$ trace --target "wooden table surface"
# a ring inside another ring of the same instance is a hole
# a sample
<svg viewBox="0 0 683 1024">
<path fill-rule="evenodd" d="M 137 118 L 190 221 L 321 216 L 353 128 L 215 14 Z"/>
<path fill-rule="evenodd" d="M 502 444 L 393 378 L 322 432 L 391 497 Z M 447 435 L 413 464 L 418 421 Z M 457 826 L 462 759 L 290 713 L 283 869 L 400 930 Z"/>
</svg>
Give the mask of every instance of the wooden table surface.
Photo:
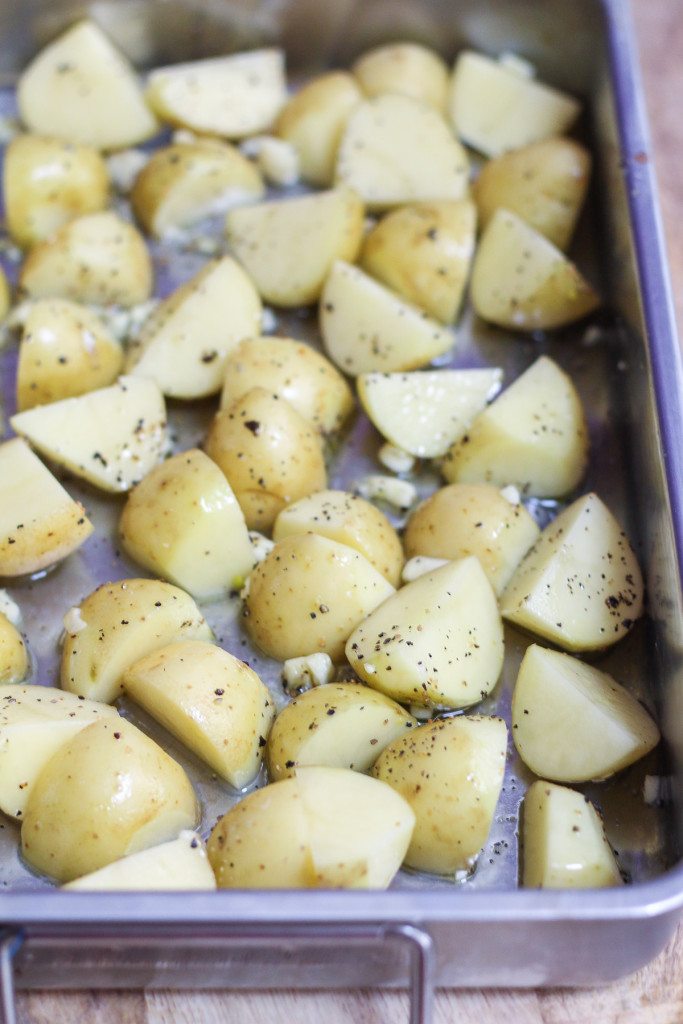
<svg viewBox="0 0 683 1024">
<path fill-rule="evenodd" d="M 20 1024 L 243 1024 L 403 1024 L 407 1019 L 407 996 L 399 993 L 365 992 L 301 993 L 283 992 L 261 994 L 220 992 L 192 993 L 154 992 L 109 993 L 97 992 L 19 994 L 18 1009 Z M 650 966 L 622 981 L 599 990 L 450 990 L 439 992 L 436 1002 L 436 1024 L 492 1024 L 501 1020 L 515 1024 L 682 1024 L 683 1014 L 683 925 L 672 943 Z M 679 324 L 683 335 L 683 130 L 683 0 L 632 0 L 640 47 Z"/>
</svg>

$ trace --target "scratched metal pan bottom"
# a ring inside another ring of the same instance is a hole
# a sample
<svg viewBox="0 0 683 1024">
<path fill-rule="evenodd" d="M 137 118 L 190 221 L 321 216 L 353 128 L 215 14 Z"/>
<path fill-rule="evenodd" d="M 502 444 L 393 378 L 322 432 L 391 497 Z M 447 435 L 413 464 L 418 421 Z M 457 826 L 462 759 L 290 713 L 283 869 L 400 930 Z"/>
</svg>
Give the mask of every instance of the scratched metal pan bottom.
<svg viewBox="0 0 683 1024">
<path fill-rule="evenodd" d="M 467 315 L 457 326 L 456 366 L 500 365 L 508 382 L 544 352 L 572 374 L 588 411 L 593 457 L 582 490 L 595 489 L 625 523 L 644 567 L 648 584 L 648 617 L 599 664 L 624 682 L 657 714 L 665 739 L 661 749 L 611 782 L 584 788 L 604 812 L 608 833 L 630 884 L 612 891 L 525 891 L 518 887 L 517 830 L 519 803 L 530 778 L 511 747 L 504 788 L 491 835 L 473 876 L 463 883 L 401 871 L 388 892 L 234 892 L 136 895 L 62 893 L 29 872 L 17 856 L 17 829 L 8 820 L 0 823 L 0 926 L 24 939 L 15 961 L 17 984 L 26 987 L 331 987 L 406 984 L 411 958 L 442 985 L 588 985 L 607 981 L 639 967 L 661 949 L 674 928 L 683 898 L 683 871 L 678 863 L 683 773 L 680 552 L 683 535 L 680 374 L 630 29 L 622 0 L 500 0 L 483 5 L 475 0 L 338 0 L 332 8 L 313 0 L 241 3 L 237 0 L 102 0 L 92 5 L 53 0 L 23 5 L 17 0 L 0 9 L 0 113 L 12 110 L 11 84 L 19 68 L 47 38 L 85 12 L 98 19 L 140 66 L 267 44 L 285 45 L 291 74 L 303 76 L 329 66 L 342 66 L 368 45 L 409 37 L 436 47 L 450 59 L 464 43 L 494 53 L 510 49 L 534 61 L 542 77 L 585 98 L 587 111 L 580 130 L 596 157 L 595 183 L 574 250 L 579 264 L 607 295 L 609 308 L 587 333 L 585 324 L 551 337 L 513 339 Z M 120 505 L 69 479 L 69 490 L 83 501 L 97 528 L 96 538 L 45 579 L 14 588 L 35 659 L 34 681 L 55 682 L 62 614 L 100 582 L 141 573 L 117 552 L 112 536 Z M 237 797 L 130 703 L 121 709 L 185 764 L 204 806 L 203 834 Z M 221 601 L 204 609 L 220 643 L 251 662 L 284 703 L 278 667 L 249 648 L 237 624 L 237 604 Z M 360 416 L 331 468 L 332 485 L 348 486 L 376 466 L 377 436 Z M 202 256 L 165 245 L 154 248 L 161 296 L 198 269 Z M 504 677 L 480 710 L 509 716 L 511 690 L 526 641 L 508 628 Z M 191 409 L 173 406 L 170 415 L 180 449 L 200 441 L 214 406 L 203 404 Z M 318 342 L 313 313 L 277 314 L 276 331 Z M 643 801 L 644 774 L 669 775 L 671 800 L 662 807 Z M 12 413 L 15 347 L 0 352 L 4 413 Z M 542 524 L 556 509 L 538 501 L 530 507 Z M 426 476 L 419 481 L 426 494 L 436 481 Z"/>
</svg>

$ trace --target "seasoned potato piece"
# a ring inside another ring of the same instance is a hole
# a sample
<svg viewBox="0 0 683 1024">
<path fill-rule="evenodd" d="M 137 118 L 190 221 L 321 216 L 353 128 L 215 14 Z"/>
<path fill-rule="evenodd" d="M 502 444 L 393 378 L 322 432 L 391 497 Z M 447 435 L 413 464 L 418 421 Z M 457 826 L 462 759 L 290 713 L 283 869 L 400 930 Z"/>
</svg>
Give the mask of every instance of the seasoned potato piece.
<svg viewBox="0 0 683 1024">
<path fill-rule="evenodd" d="M 31 791 L 44 766 L 58 749 L 80 731 L 99 719 L 119 720 L 117 711 L 110 706 L 79 698 L 56 688 L 37 685 L 19 686 L 15 685 L 0 686 L 0 810 L 14 818 L 22 818 Z"/>
<path fill-rule="evenodd" d="M 371 210 L 381 210 L 420 200 L 433 201 L 458 200 L 467 195 L 469 164 L 465 150 L 454 138 L 447 124 L 437 111 L 412 97 L 388 93 L 360 103 L 351 113 L 339 146 L 336 170 L 336 182 L 347 185 L 359 194 Z"/>
<path fill-rule="evenodd" d="M 19 682 L 25 678 L 28 672 L 29 663 L 27 649 L 21 634 L 14 624 L 0 610 L 0 684 Z"/>
<path fill-rule="evenodd" d="M 591 159 L 589 152 L 576 141 L 565 138 L 551 138 L 503 155 L 486 164 L 475 184 L 473 193 L 479 213 L 482 229 L 486 226 L 497 209 L 502 207 L 516 214 L 561 250 L 567 249 L 582 207 L 589 182 Z"/>
<path fill-rule="evenodd" d="M 520 561 L 539 537 L 540 529 L 522 504 L 513 504 L 497 489 L 488 485 L 453 484 L 436 491 L 411 514 L 403 539 L 407 558 L 419 555 L 449 559 L 458 559 L 472 555 L 477 557 L 496 595 L 501 595 Z"/>
<path fill-rule="evenodd" d="M 126 372 L 155 379 L 164 394 L 173 398 L 194 399 L 208 396 L 218 391 L 222 384 L 227 355 L 242 339 L 259 334 L 261 325 L 261 302 L 252 281 L 232 258 L 225 257 L 209 263 L 192 278 L 178 288 L 159 305 L 145 322 L 138 336 L 129 347 L 126 362 Z"/>
<path fill-rule="evenodd" d="M 62 652 L 60 683 L 63 689 L 83 697 L 99 701 L 112 702 L 123 693 L 123 675 L 130 665 L 175 640 L 212 640 L 212 633 L 193 599 L 182 590 L 162 581 L 134 578 L 103 584 L 84 599 L 73 615 L 67 617 L 67 630 Z"/>
<path fill-rule="evenodd" d="M 441 112 L 445 111 L 448 88 L 448 69 L 444 61 L 436 52 L 418 44 L 406 42 L 379 46 L 362 54 L 354 63 L 351 70 L 366 96 L 371 98 L 386 93 L 393 93 L 411 97 L 434 107 Z"/>
<path fill-rule="evenodd" d="M 273 701 L 266 686 L 252 669 L 228 652 L 210 643 L 186 640 L 163 647 L 131 665 L 124 674 L 124 688 L 130 696 L 219 775 L 238 790 L 249 785 L 257 775 L 261 764 L 262 752 L 275 712 Z"/>
<path fill-rule="evenodd" d="M 475 247 L 476 207 L 469 199 L 454 202 L 424 203 L 400 208 L 388 214 L 366 236 L 360 262 L 364 269 L 412 303 L 421 307 L 444 324 L 453 323 L 459 310 Z"/>
<path fill-rule="evenodd" d="M 434 721 L 410 731 L 385 748 L 373 769 L 373 775 L 390 785 L 409 803 L 416 816 L 415 830 L 405 860 L 406 866 L 443 875 L 472 869 L 489 833 L 502 784 L 506 759 L 507 731 L 504 721 L 498 717 L 461 716 Z"/>
<path fill-rule="evenodd" d="M 350 189 L 338 188 L 329 191 L 234 209 L 227 214 L 226 233 L 231 248 L 253 279 L 261 295 L 266 301 L 282 306 L 296 306 L 309 304 L 317 301 L 332 264 L 338 259 L 354 262 L 362 243 L 364 208 L 358 197 Z"/>
<path fill-rule="evenodd" d="M 324 490 L 291 504 L 279 513 L 273 529 L 273 540 L 278 541 L 293 534 L 314 533 L 353 548 L 361 553 L 394 586 L 398 586 L 403 562 L 403 551 L 396 531 L 383 513 L 369 502 L 349 492 L 333 490 Z"/>
<path fill-rule="evenodd" d="M 500 389 L 503 370 L 501 369 L 439 370 L 410 373 L 364 373 L 357 380 L 358 395 L 369 418 L 384 437 L 399 448 L 421 458 L 433 458 L 445 454 L 450 446 L 464 435 L 473 420 Z"/>
<path fill-rule="evenodd" d="M 107 206 L 109 198 L 109 181 L 106 165 L 98 150 L 49 137 L 28 134 L 18 136 L 11 141 L 6 150 L 4 160 L 4 199 L 8 231 L 19 246 L 28 247 L 47 238 L 65 223 L 76 217 L 102 210 Z"/>
<path fill-rule="evenodd" d="M 170 145 L 154 153 L 136 178 L 130 197 L 134 213 L 146 232 L 159 237 L 193 224 L 207 216 L 223 213 L 232 205 L 261 198 L 264 192 L 263 180 L 255 166 L 234 147 L 214 140 L 204 141 L 199 139 L 195 142 Z"/>
<path fill-rule="evenodd" d="M 198 817 L 198 806 L 192 787 L 183 769 L 152 740 L 126 720 L 104 718 L 90 725 L 61 746 L 43 768 L 31 789 L 23 821 L 21 839 L 23 856 L 32 867 L 63 882 L 96 870 L 118 859 L 176 837 L 181 830 L 194 827 Z"/>
<path fill-rule="evenodd" d="M 499 677 L 503 662 L 503 631 L 494 593 L 477 559 L 469 557 L 429 572 L 403 587 L 366 617 L 350 635 L 346 644 L 346 655 L 355 672 L 369 685 L 398 701 L 428 706 L 467 707 L 479 701 L 493 689 Z"/>
<path fill-rule="evenodd" d="M 320 300 L 320 324 L 324 345 L 329 356 L 343 372 L 354 375 L 376 371 L 387 372 L 412 369 L 426 365 L 453 345 L 454 337 L 450 332 L 428 317 L 425 312 L 405 302 L 396 294 L 356 267 L 336 260 L 325 283 Z"/>
<path fill-rule="evenodd" d="M 64 225 L 50 238 L 35 245 L 30 251 L 20 271 L 19 286 L 26 295 L 33 298 L 61 297 L 88 304 L 134 306 L 148 299 L 152 291 L 153 275 L 151 260 L 142 236 L 136 229 L 113 212 L 106 211 L 80 217 Z"/>
<path fill-rule="evenodd" d="M 299 534 L 283 538 L 253 572 L 245 605 L 245 625 L 252 639 L 266 654 L 281 661 L 322 651 L 328 653 L 335 662 L 343 659 L 344 643 L 357 625 L 384 600 L 394 593 L 394 589 L 363 555 L 347 546 L 314 534 Z"/>
<path fill-rule="evenodd" d="M 612 850 L 606 837 L 601 819 L 595 808 L 582 793 L 540 780 L 531 785 L 525 796 L 523 807 L 523 886 L 530 888 L 598 888 L 622 885 L 622 878 Z"/>
<path fill-rule="evenodd" d="M 384 748 L 418 722 L 399 705 L 385 696 L 359 684 L 345 683 L 317 687 L 298 696 L 280 712 L 270 733 L 266 751 L 270 778 L 276 780 L 292 775 L 299 766 L 318 765 L 351 769 L 362 772 L 370 769 Z"/>
<path fill-rule="evenodd" d="M 43 49 L 25 69 L 18 82 L 17 97 L 21 118 L 31 131 L 101 149 L 115 149 L 133 145 L 150 137 L 158 130 L 158 123 L 146 103 L 133 68 L 95 23 L 87 20 L 78 23 Z"/>
<path fill-rule="evenodd" d="M 543 778 L 574 783 L 605 779 L 638 760 L 655 747 L 659 740 L 659 730 L 640 702 L 611 676 L 570 656 L 532 644 L 527 649 L 518 674 L 512 701 L 513 738 L 520 756 L 532 771 Z"/>
<path fill-rule="evenodd" d="M 515 331 L 530 331 L 560 327 L 580 319 L 598 307 L 601 300 L 592 287 L 559 249 L 512 212 L 499 208 L 493 215 L 481 238 L 473 263 L 470 290 L 472 304 L 477 314 L 489 322 Z"/>
<path fill-rule="evenodd" d="M 497 61 L 477 52 L 466 50 L 459 54 L 453 72 L 449 102 L 451 119 L 455 130 L 465 143 L 488 156 L 496 156 L 506 151 L 519 148 L 548 137 L 563 134 L 573 125 L 580 112 L 580 104 L 572 97 L 522 74 L 508 62 Z"/>
<path fill-rule="evenodd" d="M 197 448 L 174 456 L 148 474 L 130 495 L 122 513 L 119 530 L 122 545 L 131 557 L 146 568 L 180 586 L 200 600 L 217 597 L 234 588 L 239 588 L 252 568 L 253 554 L 244 518 L 237 499 L 224 475 L 215 463 Z"/>
<path fill-rule="evenodd" d="M 342 71 L 333 71 L 313 79 L 287 101 L 278 118 L 275 128 L 277 135 L 293 144 L 298 154 L 301 177 L 312 186 L 327 187 L 333 183 L 338 146 L 351 111 L 363 97 L 352 75 Z"/>
<path fill-rule="evenodd" d="M 123 350 L 96 314 L 86 307 L 63 299 L 45 299 L 31 304 L 22 332 L 17 369 L 17 406 L 19 411 L 82 394 L 112 384 L 116 379 L 123 364 Z"/>
<path fill-rule="evenodd" d="M 520 564 L 501 598 L 501 612 L 507 620 L 569 651 L 599 650 L 613 645 L 626 635 L 642 613 L 643 597 L 643 580 L 637 559 L 622 527 L 597 495 L 590 493 L 576 500 L 545 528 L 537 542 Z"/>
<path fill-rule="evenodd" d="M 266 131 L 270 128 L 287 98 L 284 71 L 284 54 L 278 49 L 264 49 L 178 64 L 154 70 L 149 76 L 146 98 L 152 108 L 164 121 L 201 132 L 236 139 Z"/>
<path fill-rule="evenodd" d="M 86 516 L 82 505 L 72 499 L 66 491 L 21 438 L 16 438 L 0 445 L 0 576 L 11 577 L 34 573 L 53 565 L 66 557 L 78 548 L 94 530 Z"/>
<path fill-rule="evenodd" d="M 281 508 L 326 486 L 326 470 L 319 436 L 312 426 L 285 400 L 259 387 L 253 388 L 227 408 L 220 411 L 214 419 L 205 442 L 206 453 L 218 464 L 230 483 L 250 529 L 269 530 Z"/>
<path fill-rule="evenodd" d="M 278 336 L 247 339 L 231 352 L 225 364 L 225 375 L 220 406 L 226 408 L 254 387 L 261 387 L 285 400 L 301 415 L 323 434 L 333 433 L 340 428 L 353 410 L 354 402 L 351 390 L 342 376 L 328 360 L 304 342 Z"/>
<path fill-rule="evenodd" d="M 450 448 L 442 463 L 442 473 L 451 482 L 486 482 L 500 486 L 513 484 L 526 494 L 542 497 L 560 497 L 572 491 L 583 477 L 588 459 L 589 436 L 581 400 L 571 379 L 548 357 L 542 356 L 474 419 L 465 435 Z"/>
<path fill-rule="evenodd" d="M 10 419 L 13 429 L 47 457 L 100 489 L 114 493 L 127 491 L 162 460 L 167 450 L 166 413 L 163 397 L 154 381 L 133 377 L 121 377 L 115 385 L 18 413 Z"/>
<path fill-rule="evenodd" d="M 111 891 L 212 890 L 216 888 L 216 881 L 207 856 L 206 848 L 200 836 L 195 831 L 183 830 L 178 838 L 113 862 L 105 867 L 66 884 L 63 889 L 82 891 Z"/>
</svg>

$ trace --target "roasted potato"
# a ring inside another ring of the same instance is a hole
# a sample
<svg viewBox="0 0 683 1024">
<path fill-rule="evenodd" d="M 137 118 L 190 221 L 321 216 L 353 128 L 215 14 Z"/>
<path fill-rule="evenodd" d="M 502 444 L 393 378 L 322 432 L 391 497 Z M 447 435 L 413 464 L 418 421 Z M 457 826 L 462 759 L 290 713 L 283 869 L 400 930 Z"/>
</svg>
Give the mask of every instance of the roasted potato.
<svg viewBox="0 0 683 1024">
<path fill-rule="evenodd" d="M 354 63 L 351 70 L 366 96 L 370 98 L 387 93 L 393 93 L 411 97 L 444 112 L 446 105 L 449 75 L 445 62 L 435 51 L 416 43 L 406 42 L 382 45 L 365 52 Z"/>
<path fill-rule="evenodd" d="M 63 888 L 68 890 L 85 891 L 115 891 L 212 890 L 216 888 L 215 876 L 209 863 L 205 845 L 200 836 L 195 831 L 183 830 L 177 838 L 113 862 L 105 867 L 67 883 Z"/>
<path fill-rule="evenodd" d="M 25 679 L 29 668 L 29 661 L 27 648 L 20 632 L 1 610 L 0 613 L 0 684 L 17 683 Z"/>
</svg>

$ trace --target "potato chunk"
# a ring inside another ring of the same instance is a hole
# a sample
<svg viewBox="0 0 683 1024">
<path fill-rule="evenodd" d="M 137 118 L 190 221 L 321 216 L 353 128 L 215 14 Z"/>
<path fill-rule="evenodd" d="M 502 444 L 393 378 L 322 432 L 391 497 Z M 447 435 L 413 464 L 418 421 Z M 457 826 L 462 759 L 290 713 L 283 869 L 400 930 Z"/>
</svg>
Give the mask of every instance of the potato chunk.
<svg viewBox="0 0 683 1024">
<path fill-rule="evenodd" d="M 411 97 L 435 108 L 442 113 L 445 109 L 448 89 L 448 69 L 442 58 L 434 51 L 418 44 L 407 42 L 382 45 L 365 52 L 353 63 L 352 72 L 367 97 L 371 98 L 387 92 Z"/>
<path fill-rule="evenodd" d="M 195 831 L 185 830 L 176 839 L 131 855 L 66 884 L 63 889 L 79 891 L 123 891 L 214 890 L 217 884 L 207 856 L 206 848 L 200 836 Z"/>
<path fill-rule="evenodd" d="M 225 650 L 207 642 L 186 640 L 163 647 L 135 662 L 124 673 L 124 688 L 129 695 L 222 778 L 238 789 L 248 786 L 257 775 L 261 764 L 262 752 L 275 712 L 273 701 L 266 686 L 252 669 Z"/>
<path fill-rule="evenodd" d="M 372 771 L 373 776 L 387 783 L 408 802 L 415 814 L 416 824 L 405 860 L 407 866 L 441 875 L 448 875 L 472 869 L 489 833 L 502 785 L 506 758 L 507 732 L 504 720 L 494 717 L 458 717 L 434 721 L 408 732 L 384 749 Z"/>
<path fill-rule="evenodd" d="M 19 682 L 25 678 L 28 672 L 29 664 L 27 649 L 20 632 L 4 613 L 0 611 L 0 684 Z"/>
<path fill-rule="evenodd" d="M 635 697 L 611 676 L 570 656 L 532 644 L 527 650 L 519 670 L 512 701 L 513 738 L 521 758 L 535 774 L 554 781 L 575 783 L 605 779 L 638 760 L 655 747 L 659 740 L 659 732 L 654 722 Z"/>
<path fill-rule="evenodd" d="M 494 593 L 477 559 L 470 557 L 427 573 L 403 587 L 366 617 L 350 635 L 346 645 L 346 655 L 355 672 L 370 686 L 399 701 L 428 706 L 467 707 L 479 701 L 493 689 L 499 677 L 503 662 L 503 631 Z"/>
<path fill-rule="evenodd" d="M 67 628 L 62 654 L 60 681 L 62 688 L 80 696 L 99 701 L 112 702 L 123 693 L 123 675 L 130 665 L 175 640 L 212 640 L 212 633 L 194 600 L 182 590 L 160 580 L 125 579 L 117 582 L 103 584 L 85 598 L 78 607 L 71 628 Z"/>
<path fill-rule="evenodd" d="M 579 792 L 539 780 L 532 784 L 526 794 L 523 807 L 523 886 L 530 888 L 600 888 L 622 885 L 622 878 L 612 850 L 606 837 L 601 819 L 594 806 Z"/>
<path fill-rule="evenodd" d="M 16 438 L 0 445 L 0 576 L 11 577 L 34 573 L 53 565 L 66 557 L 79 547 L 93 531 L 93 526 L 86 517 L 82 506 L 71 497 L 22 439 Z"/>
<path fill-rule="evenodd" d="M 637 559 L 621 526 L 597 495 L 590 493 L 576 500 L 545 528 L 537 542 L 520 564 L 501 598 L 501 611 L 505 619 L 569 651 L 599 650 L 613 645 L 629 632 L 643 611 L 643 580 Z"/>
<path fill-rule="evenodd" d="M 548 357 L 542 356 L 472 421 L 466 434 L 451 447 L 442 462 L 442 472 L 448 481 L 465 483 L 486 482 L 500 486 L 514 484 L 523 493 L 543 497 L 560 497 L 572 491 L 583 477 L 588 459 L 589 436 L 581 400 L 571 379 Z"/>
<path fill-rule="evenodd" d="M 100 149 L 115 149 L 133 145 L 148 138 L 158 130 L 158 123 L 146 103 L 132 67 L 94 22 L 82 20 L 44 48 L 25 69 L 19 80 L 17 94 L 20 116 L 31 131 Z"/>
<path fill-rule="evenodd" d="M 253 572 L 245 605 L 245 625 L 253 641 L 267 654 L 282 661 L 320 651 L 328 653 L 335 662 L 343 659 L 344 643 L 361 620 L 394 592 L 394 588 L 359 552 L 345 545 L 314 534 L 300 534 L 283 538 Z"/>
<path fill-rule="evenodd" d="M 214 598 L 242 585 L 253 564 L 253 553 L 242 511 L 228 481 L 217 465 L 199 449 L 193 449 L 174 456 L 148 474 L 130 495 L 122 513 L 119 529 L 122 546 L 133 559 L 153 572 L 168 579 L 201 600 Z"/>
</svg>

